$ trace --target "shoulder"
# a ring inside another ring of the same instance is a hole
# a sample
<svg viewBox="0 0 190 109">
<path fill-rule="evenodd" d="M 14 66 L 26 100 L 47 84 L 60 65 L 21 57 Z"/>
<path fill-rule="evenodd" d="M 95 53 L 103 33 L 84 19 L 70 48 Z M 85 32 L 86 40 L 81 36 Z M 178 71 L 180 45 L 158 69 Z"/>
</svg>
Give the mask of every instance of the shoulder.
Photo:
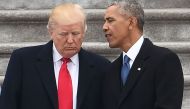
<svg viewBox="0 0 190 109">
<path fill-rule="evenodd" d="M 46 51 L 51 51 L 52 50 L 52 46 L 53 42 L 51 41 L 47 42 L 49 43 L 34 46 L 30 46 L 21 48 L 14 50 L 12 54 L 27 55 L 32 56 L 36 55 L 41 52 Z"/>
<path fill-rule="evenodd" d="M 37 46 L 32 46 L 20 48 L 13 51 L 12 55 L 18 55 L 22 56 L 27 55 L 34 55 L 38 53 L 40 50 L 41 52 L 41 48 L 42 49 L 44 45 L 39 45 Z"/>
<path fill-rule="evenodd" d="M 149 48 L 146 53 L 146 57 L 145 55 L 146 58 L 143 59 L 146 60 L 147 64 L 148 65 L 152 66 L 152 69 L 154 65 L 157 68 L 166 68 L 164 69 L 169 68 L 174 67 L 174 66 L 178 68 L 181 67 L 181 63 L 179 58 L 177 54 L 173 51 L 167 48 L 155 45 L 153 45 L 150 47 Z"/>
<path fill-rule="evenodd" d="M 92 62 L 100 65 L 105 64 L 109 64 L 110 62 L 108 59 L 102 56 L 89 51 L 87 51 L 83 49 L 82 48 L 79 54 L 80 57 L 83 57 L 87 59 L 92 63 Z"/>
<path fill-rule="evenodd" d="M 167 56 L 171 57 L 175 57 L 178 58 L 177 54 L 173 51 L 167 48 L 154 45 L 154 46 L 151 53 L 156 56 L 161 57 L 169 57 Z"/>
<path fill-rule="evenodd" d="M 178 57 L 177 56 L 177 54 L 173 51 L 169 49 L 164 47 L 158 46 L 152 43 L 149 39 L 145 38 L 145 40 L 142 46 L 141 51 L 142 53 L 155 57 L 162 57 L 170 55 Z"/>
</svg>

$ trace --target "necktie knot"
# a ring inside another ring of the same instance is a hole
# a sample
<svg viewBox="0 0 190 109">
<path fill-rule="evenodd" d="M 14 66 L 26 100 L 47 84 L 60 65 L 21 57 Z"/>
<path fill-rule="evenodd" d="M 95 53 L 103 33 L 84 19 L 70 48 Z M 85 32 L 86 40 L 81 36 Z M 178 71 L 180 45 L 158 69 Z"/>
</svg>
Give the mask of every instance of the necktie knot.
<svg viewBox="0 0 190 109">
<path fill-rule="evenodd" d="M 62 59 L 63 63 L 67 63 L 71 61 L 70 58 L 62 58 L 61 61 Z"/>
<path fill-rule="evenodd" d="M 126 54 L 124 57 L 124 62 L 125 64 L 129 64 L 130 59 Z"/>
</svg>

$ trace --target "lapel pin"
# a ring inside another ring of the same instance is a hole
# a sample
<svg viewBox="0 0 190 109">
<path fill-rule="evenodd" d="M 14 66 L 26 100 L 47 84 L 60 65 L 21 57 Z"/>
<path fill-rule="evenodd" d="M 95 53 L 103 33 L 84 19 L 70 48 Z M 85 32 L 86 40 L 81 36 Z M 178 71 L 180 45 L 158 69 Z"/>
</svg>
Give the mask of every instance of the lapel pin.
<svg viewBox="0 0 190 109">
<path fill-rule="evenodd" d="M 139 71 L 142 69 L 140 68 L 136 69 Z"/>
</svg>

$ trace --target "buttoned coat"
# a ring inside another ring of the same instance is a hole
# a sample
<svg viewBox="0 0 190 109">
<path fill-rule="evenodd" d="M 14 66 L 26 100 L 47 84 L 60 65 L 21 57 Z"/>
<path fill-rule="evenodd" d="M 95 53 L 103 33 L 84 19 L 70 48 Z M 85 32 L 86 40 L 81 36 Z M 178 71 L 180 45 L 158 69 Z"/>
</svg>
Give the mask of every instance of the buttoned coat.
<svg viewBox="0 0 190 109">
<path fill-rule="evenodd" d="M 156 46 L 152 44 L 150 40 L 145 38 L 141 48 L 131 68 L 125 85 L 123 86 L 121 82 L 120 75 L 122 64 L 123 58 L 122 54 L 111 64 L 106 74 L 103 87 L 103 101 L 104 109 L 181 109 L 183 94 L 184 81 L 182 69 L 178 56 L 173 52 L 165 48 Z"/>
<path fill-rule="evenodd" d="M 54 72 L 54 68 L 52 52 L 52 48 L 53 42 L 51 41 L 44 45 L 22 48 L 14 51 L 11 56 L 8 66 L 4 82 L 2 88 L 0 109 L 58 109 L 58 97 L 55 77 Z M 79 53 L 79 76 L 77 96 L 77 109 L 101 109 L 101 93 L 102 79 L 104 72 L 104 68 L 109 64 L 108 60 L 102 57 L 86 51 L 81 49 Z"/>
</svg>

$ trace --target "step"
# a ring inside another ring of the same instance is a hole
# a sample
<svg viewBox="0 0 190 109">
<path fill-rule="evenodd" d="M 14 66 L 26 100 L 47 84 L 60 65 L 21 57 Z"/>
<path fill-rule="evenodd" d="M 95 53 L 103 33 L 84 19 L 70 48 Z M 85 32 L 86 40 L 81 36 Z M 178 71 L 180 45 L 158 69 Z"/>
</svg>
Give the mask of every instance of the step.
<svg viewBox="0 0 190 109">
<path fill-rule="evenodd" d="M 189 105 L 190 101 L 190 87 L 187 87 L 185 86 L 183 97 L 182 109 L 190 109 L 190 103 Z M 188 78 L 190 79 L 189 76 Z M 185 79 L 186 79 L 186 78 L 185 77 Z"/>
<path fill-rule="evenodd" d="M 189 105 L 190 99 L 190 75 L 184 75 L 185 84 L 184 89 L 183 101 L 182 105 L 182 109 L 189 109 L 190 107 L 190 103 Z M 0 86 L 1 86 L 4 78 L 4 76 L 0 76 Z M 1 91 L 1 87 L 0 88 L 0 93 Z"/>
<path fill-rule="evenodd" d="M 154 42 L 156 45 L 166 47 L 172 50 L 177 53 L 182 63 L 183 70 L 185 75 L 189 74 L 190 76 L 190 42 Z M 26 42 L 24 43 L 1 43 L 0 46 L 0 75 L 2 75 L 5 73 L 7 64 L 9 60 L 10 55 L 14 49 L 15 49 L 28 46 L 33 46 L 43 44 L 46 42 Z M 111 49 L 108 47 L 108 43 L 100 42 L 84 42 L 83 44 L 83 48 L 87 50 L 91 51 L 104 56 L 111 60 L 112 61 L 120 54 L 120 50 L 118 49 Z"/>
<path fill-rule="evenodd" d="M 48 34 L 46 26 L 47 24 L 48 17 L 50 10 L 0 10 L 0 34 L 1 32 L 0 39 L 0 43 L 19 42 L 40 42 L 47 41 L 51 38 Z M 190 41 L 190 34 L 189 36 L 190 30 L 190 9 L 145 9 L 145 19 L 144 34 L 148 37 L 153 41 L 158 42 L 172 41 L 176 42 L 181 41 Z M 85 39 L 86 42 L 104 42 L 106 41 L 102 29 L 103 22 L 104 9 L 86 9 L 87 16 L 87 20 L 88 28 Z"/>
<path fill-rule="evenodd" d="M 15 1 L 11 0 L 1 0 L 0 3 L 0 9 L 12 10 L 21 9 L 50 9 L 56 5 L 57 4 L 65 2 L 72 2 L 77 3 L 81 5 L 85 8 L 92 9 L 104 9 L 108 4 L 109 3 L 114 1 L 116 0 L 40 0 L 42 1 L 36 0 L 19 0 Z M 137 0 L 143 7 L 147 9 L 148 8 L 154 9 L 156 8 L 160 9 L 165 8 L 190 8 L 190 4 L 189 0 Z"/>
<path fill-rule="evenodd" d="M 172 50 L 178 54 L 182 63 L 184 74 L 185 85 L 184 88 L 184 93 L 183 104 L 182 109 L 189 109 L 190 105 L 189 106 L 190 96 L 190 57 L 190 42 L 154 42 L 155 45 L 166 47 Z M 14 50 L 22 47 L 40 45 L 45 43 L 47 42 L 23 42 L 21 43 L 0 43 L 0 85 L 2 84 L 4 77 L 5 71 L 10 55 L 12 52 Z M 83 44 L 83 48 L 85 49 L 96 53 L 107 57 L 108 58 L 113 61 L 120 53 L 121 51 L 118 49 L 111 49 L 108 47 L 108 43 L 100 42 L 84 42 Z"/>
<path fill-rule="evenodd" d="M 190 104 L 189 106 L 190 98 L 190 88 L 187 88 L 187 86 L 185 86 L 184 92 L 182 105 L 182 109 L 190 109 Z M 4 77 L 2 76 L 0 76 L 0 86 L 2 82 Z M 190 80 L 190 76 L 186 77 L 188 76 L 185 76 L 185 80 L 189 80 Z M 0 93 L 1 91 L 1 86 L 0 88 Z M 187 78 L 188 79 L 186 79 L 186 78 Z M 186 82 L 185 81 L 185 83 L 186 83 Z M 188 87 L 189 87 L 189 86 L 188 85 Z"/>
<path fill-rule="evenodd" d="M 184 75 L 184 84 L 185 82 L 184 86 L 184 90 L 188 90 L 186 91 L 190 92 L 190 75 Z M 1 74 L 0 77 L 0 87 L 2 85 L 4 78 L 4 74 L 3 77 Z M 187 96 L 186 92 L 184 95 Z M 188 97 L 190 97 L 189 93 L 188 96 Z M 189 99 L 190 99 L 190 98 L 187 98 Z"/>
</svg>

